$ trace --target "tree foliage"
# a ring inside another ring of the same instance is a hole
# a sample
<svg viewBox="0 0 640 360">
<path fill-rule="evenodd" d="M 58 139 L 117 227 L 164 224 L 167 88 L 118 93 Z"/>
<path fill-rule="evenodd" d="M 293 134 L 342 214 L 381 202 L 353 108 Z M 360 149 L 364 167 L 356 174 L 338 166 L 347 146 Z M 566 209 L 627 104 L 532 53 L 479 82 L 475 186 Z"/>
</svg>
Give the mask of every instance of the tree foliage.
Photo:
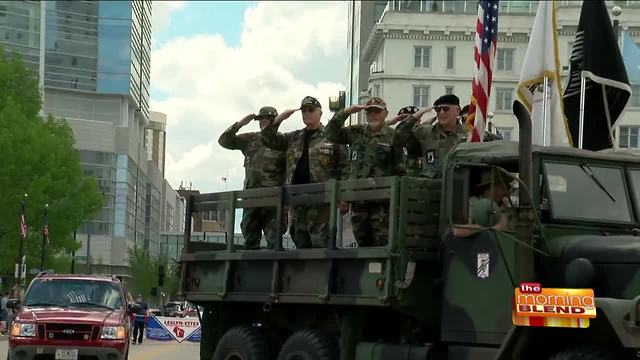
<svg viewBox="0 0 640 360">
<path fill-rule="evenodd" d="M 103 206 L 104 198 L 94 177 L 85 177 L 77 152 L 74 148 L 74 139 L 72 130 L 64 119 L 56 119 L 50 115 L 45 120 L 40 115 L 42 99 L 36 75 L 31 72 L 17 56 L 9 56 L 0 49 L 0 254 L 5 261 L 0 262 L 0 273 L 11 274 L 19 256 L 20 235 L 19 231 L 21 203 L 26 193 L 26 218 L 30 233 L 24 243 L 28 269 L 39 268 L 42 242 L 43 207 L 48 204 L 49 243 L 46 249 L 45 267 L 68 268 L 66 255 L 80 246 L 73 240 L 73 231 L 86 221 L 91 219 Z"/>
<path fill-rule="evenodd" d="M 154 286 L 158 289 L 158 295 L 161 291 L 165 295 L 164 302 L 172 301 L 177 293 L 178 289 L 178 280 L 176 274 L 177 264 L 167 261 L 167 258 L 158 256 L 151 257 L 147 251 L 137 248 L 128 248 L 129 269 L 131 276 L 127 281 L 126 285 L 127 289 L 134 297 L 138 294 L 142 294 L 148 304 L 155 304 L 159 307 L 159 297 L 151 295 L 151 290 Z M 165 267 L 165 278 L 162 288 L 158 288 L 158 268 L 161 265 Z"/>
</svg>

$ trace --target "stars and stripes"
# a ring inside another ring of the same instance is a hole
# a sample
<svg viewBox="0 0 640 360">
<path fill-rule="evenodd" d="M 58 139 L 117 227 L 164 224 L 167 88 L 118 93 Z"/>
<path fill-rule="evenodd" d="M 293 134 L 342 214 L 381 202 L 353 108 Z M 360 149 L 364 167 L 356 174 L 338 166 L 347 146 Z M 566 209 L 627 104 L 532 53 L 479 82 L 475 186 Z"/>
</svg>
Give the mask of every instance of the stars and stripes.
<svg viewBox="0 0 640 360">
<path fill-rule="evenodd" d="M 467 130 L 471 133 L 467 141 L 474 142 L 482 142 L 488 111 L 488 105 L 490 97 L 495 56 L 497 48 L 499 0 L 479 1 L 478 8 L 478 16 L 476 26 L 476 30 L 474 54 L 475 65 L 474 70 L 474 78 L 472 84 L 472 94 L 466 126 Z"/>
<path fill-rule="evenodd" d="M 24 238 L 25 240 L 28 234 L 28 226 L 26 222 L 25 214 L 25 210 L 26 206 L 25 202 L 23 199 L 21 207 L 20 226 L 20 234 L 23 240 Z"/>
</svg>

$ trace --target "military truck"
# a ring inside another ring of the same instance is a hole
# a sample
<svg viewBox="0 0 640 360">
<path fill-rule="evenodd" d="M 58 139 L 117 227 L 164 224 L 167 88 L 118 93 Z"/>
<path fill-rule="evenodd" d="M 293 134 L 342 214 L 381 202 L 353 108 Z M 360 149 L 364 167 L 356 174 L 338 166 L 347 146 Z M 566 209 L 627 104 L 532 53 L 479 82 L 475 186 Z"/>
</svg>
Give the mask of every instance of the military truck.
<svg viewBox="0 0 640 360">
<path fill-rule="evenodd" d="M 619 359 L 640 357 L 639 307 L 640 281 L 640 159 L 633 155 L 611 152 L 595 152 L 570 148 L 539 147 L 531 145 L 531 121 L 525 108 L 517 100 L 512 107 L 520 128 L 520 142 L 459 143 L 449 154 L 442 179 L 395 177 L 341 181 L 188 196 L 184 252 L 181 258 L 181 297 L 204 308 L 199 315 L 202 324 L 201 359 L 231 360 L 294 359 L 324 360 L 383 359 Z M 284 249 L 244 251 L 234 240 L 235 209 L 274 206 L 282 219 L 289 205 L 330 204 L 332 236 L 326 249 Z M 536 282 L 547 288 L 594 289 L 597 313 L 586 328 L 513 325 L 514 290 L 523 282 Z M 466 239 L 452 236 L 452 225 L 467 224 L 470 192 L 479 170 L 512 175 L 517 191 L 510 199 L 515 226 L 512 233 L 488 229 Z M 338 203 L 379 199 L 389 200 L 389 243 L 384 247 L 342 248 L 337 240 Z M 192 213 L 226 209 L 227 243 L 192 242 L 190 235 Z"/>
</svg>

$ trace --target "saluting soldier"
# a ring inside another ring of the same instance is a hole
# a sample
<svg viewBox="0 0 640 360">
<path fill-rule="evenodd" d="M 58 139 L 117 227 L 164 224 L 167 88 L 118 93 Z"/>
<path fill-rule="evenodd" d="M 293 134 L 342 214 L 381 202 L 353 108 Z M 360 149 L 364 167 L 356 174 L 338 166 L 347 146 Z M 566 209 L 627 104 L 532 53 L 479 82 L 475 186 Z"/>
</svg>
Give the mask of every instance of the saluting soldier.
<svg viewBox="0 0 640 360">
<path fill-rule="evenodd" d="M 237 135 L 238 131 L 253 120 L 259 121 L 260 128 L 263 129 L 274 120 L 278 114 L 276 108 L 269 106 L 261 107 L 258 114 L 249 114 L 226 130 L 219 138 L 219 144 L 226 149 L 235 150 L 241 150 L 244 156 L 244 164 L 245 172 L 244 189 L 250 189 L 264 187 L 279 186 L 283 184 L 285 172 L 285 157 L 283 151 L 269 148 L 265 145 L 263 135 L 259 132 L 246 133 Z M 249 208 L 243 209 L 241 228 L 245 242 L 245 249 L 259 249 L 263 231 L 269 249 L 273 249 L 279 238 L 277 231 L 277 209 L 273 207 L 266 207 L 262 208 Z M 286 230 L 286 216 L 283 220 L 282 232 Z"/>
<path fill-rule="evenodd" d="M 328 139 L 341 144 L 350 145 L 351 153 L 350 157 L 351 163 L 350 179 L 369 178 L 404 175 L 402 147 L 395 145 L 394 130 L 385 123 L 388 112 L 385 101 L 378 97 L 373 97 L 364 105 L 353 105 L 335 114 L 328 124 L 326 130 Z M 384 199 L 379 201 L 358 201 L 351 204 L 351 220 L 355 238 L 359 246 L 380 246 L 387 243 L 388 235 L 389 201 Z M 362 110 L 366 110 L 367 123 L 343 127 L 345 122 L 349 116 Z"/>
<path fill-rule="evenodd" d="M 413 136 L 410 136 L 402 147 L 403 148 L 404 162 L 406 171 L 406 175 L 413 177 L 420 177 L 423 167 L 424 159 L 420 144 Z M 395 125 L 393 124 L 404 122 L 409 115 L 414 114 L 419 111 L 419 108 L 415 106 L 407 106 L 400 109 L 396 117 L 387 121 L 387 125 Z M 414 127 L 418 127 L 420 124 L 420 119 L 415 123 Z"/>
<path fill-rule="evenodd" d="M 346 178 L 347 174 L 348 156 L 346 147 L 326 139 L 325 127 L 321 124 L 322 110 L 320 102 L 314 97 L 308 96 L 303 99 L 299 108 L 284 111 L 276 117 L 273 123 L 265 127 L 262 131 L 268 147 L 286 152 L 286 184 L 303 184 L 325 182 L 334 179 L 338 180 Z M 290 233 L 297 248 L 315 248 L 326 247 L 329 239 L 329 222 L 330 210 L 329 205 L 309 205 L 295 206 L 291 208 L 291 216 Z M 276 133 L 276 127 L 299 109 L 302 114 L 302 120 L 306 127 L 302 129 L 282 134 Z"/>
<path fill-rule="evenodd" d="M 466 140 L 467 135 L 463 125 L 458 122 L 458 118 L 460 113 L 460 107 L 459 98 L 452 94 L 442 96 L 435 101 L 432 107 L 426 107 L 421 109 L 417 112 L 408 116 L 406 120 L 397 126 L 396 133 L 399 143 L 404 145 L 408 144 L 412 135 L 419 143 L 424 159 L 423 169 L 421 175 L 425 177 L 434 179 L 442 177 L 442 163 L 450 149 L 458 143 Z M 426 121 L 425 123 L 417 127 L 415 126 L 424 113 L 431 111 L 436 110 L 436 117 Z M 435 124 L 432 122 L 437 119 Z"/>
</svg>

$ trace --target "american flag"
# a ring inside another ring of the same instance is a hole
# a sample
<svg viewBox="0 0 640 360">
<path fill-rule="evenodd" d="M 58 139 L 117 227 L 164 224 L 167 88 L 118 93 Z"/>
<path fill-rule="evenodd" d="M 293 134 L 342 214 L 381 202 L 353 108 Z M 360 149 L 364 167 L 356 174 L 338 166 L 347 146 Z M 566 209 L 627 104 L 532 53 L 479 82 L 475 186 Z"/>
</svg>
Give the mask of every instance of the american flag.
<svg viewBox="0 0 640 360">
<path fill-rule="evenodd" d="M 43 236 L 47 245 L 48 245 L 49 241 L 49 234 L 48 223 L 47 208 L 45 208 L 44 211 L 44 221 L 42 229 Z"/>
<path fill-rule="evenodd" d="M 486 123 L 492 82 L 492 75 L 497 47 L 499 0 L 479 1 L 474 53 L 475 62 L 471 101 L 466 127 L 470 134 L 468 141 L 473 142 L 482 142 Z"/>
<path fill-rule="evenodd" d="M 25 214 L 25 210 L 26 204 L 25 206 L 25 202 L 23 199 L 21 207 L 20 226 L 20 232 L 22 239 L 26 239 L 26 238 L 28 234 L 28 227 L 26 223 Z"/>
</svg>

